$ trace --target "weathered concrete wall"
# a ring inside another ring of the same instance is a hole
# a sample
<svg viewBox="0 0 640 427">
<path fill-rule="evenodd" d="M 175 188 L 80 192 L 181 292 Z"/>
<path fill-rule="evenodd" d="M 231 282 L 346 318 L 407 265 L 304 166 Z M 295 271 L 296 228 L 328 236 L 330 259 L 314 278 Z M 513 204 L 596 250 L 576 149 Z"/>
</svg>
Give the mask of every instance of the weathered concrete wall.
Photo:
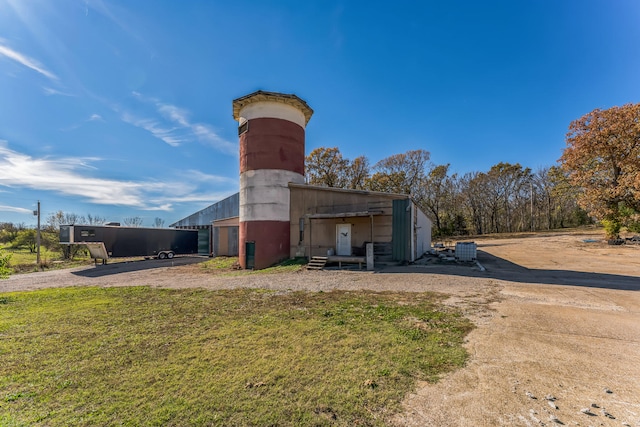
<svg viewBox="0 0 640 427">
<path fill-rule="evenodd" d="M 240 112 L 238 121 L 240 125 L 249 120 L 268 118 L 281 119 L 298 125 L 299 127 L 304 129 L 306 125 L 306 118 L 302 111 L 297 107 L 283 103 L 263 102 L 255 102 L 245 106 L 243 106 Z"/>
<path fill-rule="evenodd" d="M 240 215 L 241 221 L 289 221 L 289 191 L 288 182 L 301 183 L 305 180 L 302 175 L 292 171 L 273 169 L 265 169 L 261 170 L 250 170 L 242 174 L 240 180 Z"/>
</svg>

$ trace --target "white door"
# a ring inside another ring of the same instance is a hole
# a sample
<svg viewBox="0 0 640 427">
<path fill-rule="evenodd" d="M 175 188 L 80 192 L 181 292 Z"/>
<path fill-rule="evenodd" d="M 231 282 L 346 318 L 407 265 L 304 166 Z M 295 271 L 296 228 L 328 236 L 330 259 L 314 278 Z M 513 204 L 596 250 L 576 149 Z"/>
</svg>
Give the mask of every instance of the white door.
<svg viewBox="0 0 640 427">
<path fill-rule="evenodd" d="M 336 243 L 336 254 L 339 256 L 351 256 L 351 224 L 337 224 L 336 229 L 337 236 Z"/>
</svg>

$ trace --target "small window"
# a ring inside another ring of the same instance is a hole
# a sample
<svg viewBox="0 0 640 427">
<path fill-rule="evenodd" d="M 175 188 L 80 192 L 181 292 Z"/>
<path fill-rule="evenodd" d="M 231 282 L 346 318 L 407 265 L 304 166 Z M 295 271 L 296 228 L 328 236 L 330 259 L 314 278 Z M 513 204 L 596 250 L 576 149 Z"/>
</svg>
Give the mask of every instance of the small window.
<svg viewBox="0 0 640 427">
<path fill-rule="evenodd" d="M 95 237 L 95 230 L 93 229 L 90 229 L 86 230 L 81 230 L 81 234 L 80 232 L 81 237 Z"/>
</svg>

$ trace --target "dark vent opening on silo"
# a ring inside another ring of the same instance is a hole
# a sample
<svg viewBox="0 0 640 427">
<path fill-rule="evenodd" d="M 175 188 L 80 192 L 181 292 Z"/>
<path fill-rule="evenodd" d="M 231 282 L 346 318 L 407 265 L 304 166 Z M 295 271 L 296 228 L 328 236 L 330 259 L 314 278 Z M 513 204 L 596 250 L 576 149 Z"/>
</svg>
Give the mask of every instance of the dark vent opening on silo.
<svg viewBox="0 0 640 427">
<path fill-rule="evenodd" d="M 242 135 L 244 133 L 248 131 L 249 121 L 245 121 L 245 122 L 241 124 L 238 128 L 238 135 Z"/>
</svg>

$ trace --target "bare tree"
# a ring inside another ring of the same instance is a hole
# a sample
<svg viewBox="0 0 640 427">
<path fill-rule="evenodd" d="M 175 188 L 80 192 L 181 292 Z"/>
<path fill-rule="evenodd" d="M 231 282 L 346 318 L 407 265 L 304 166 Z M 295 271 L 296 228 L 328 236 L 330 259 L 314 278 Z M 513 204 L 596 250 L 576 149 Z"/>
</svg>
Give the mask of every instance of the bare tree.
<svg viewBox="0 0 640 427">
<path fill-rule="evenodd" d="M 369 160 L 364 156 L 359 156 L 352 161 L 347 163 L 346 170 L 346 188 L 359 190 L 363 190 L 367 188 L 370 173 Z"/>
<path fill-rule="evenodd" d="M 427 173 L 419 193 L 414 196 L 416 200 L 425 211 L 431 218 L 434 223 L 435 227 L 433 231 L 435 235 L 452 234 L 456 215 L 455 209 L 456 189 L 455 181 L 457 180 L 457 175 L 449 176 L 448 172 L 450 164 L 433 166 Z"/>
<path fill-rule="evenodd" d="M 485 234 L 488 230 L 487 219 L 488 215 L 487 190 L 487 178 L 485 173 L 479 172 L 468 172 L 460 180 L 459 198 L 461 202 L 461 206 L 463 210 L 463 214 L 471 226 L 471 231 L 475 234 Z"/>
<path fill-rule="evenodd" d="M 558 167 L 545 168 L 535 173 L 519 164 L 500 162 L 485 172 L 470 172 L 462 176 L 448 174 L 450 165 L 432 165 L 428 150 L 415 150 L 390 156 L 378 162 L 371 169 L 367 157 L 361 156 L 352 161 L 343 157 L 338 148 L 316 148 L 306 159 L 307 167 L 306 179 L 309 184 L 340 188 L 360 189 L 410 195 L 433 221 L 433 235 L 447 235 L 475 233 L 527 231 L 544 228 L 554 228 L 589 223 L 585 212 L 576 205 L 576 198 L 580 193 L 580 189 L 570 185 L 568 174 Z"/>
<path fill-rule="evenodd" d="M 141 227 L 143 223 L 143 219 L 142 218 L 138 216 L 133 216 L 135 217 L 127 217 L 123 218 L 123 224 L 124 226 L 133 227 Z"/>
<path fill-rule="evenodd" d="M 106 223 L 106 218 L 103 217 L 98 215 L 87 214 L 87 223 L 90 225 L 100 225 Z"/>
<path fill-rule="evenodd" d="M 165 221 L 165 220 L 158 217 L 157 216 L 154 220 L 153 227 L 157 228 L 161 228 L 164 227 Z"/>
<path fill-rule="evenodd" d="M 61 210 L 57 212 L 49 215 L 46 220 L 47 228 L 52 231 L 59 231 L 60 225 L 86 224 L 86 220 L 84 216 L 73 213 L 66 213 Z"/>
</svg>

